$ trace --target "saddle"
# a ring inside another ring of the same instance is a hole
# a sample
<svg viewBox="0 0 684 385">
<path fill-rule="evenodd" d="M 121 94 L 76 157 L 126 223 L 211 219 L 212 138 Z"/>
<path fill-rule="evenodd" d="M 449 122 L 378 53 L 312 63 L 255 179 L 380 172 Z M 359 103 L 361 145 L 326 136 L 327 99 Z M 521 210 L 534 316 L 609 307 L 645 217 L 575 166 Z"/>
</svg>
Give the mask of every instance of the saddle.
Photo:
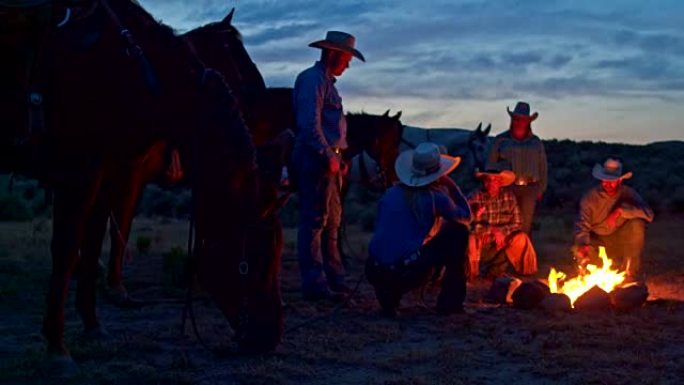
<svg viewBox="0 0 684 385">
<path fill-rule="evenodd" d="M 0 60 L 0 146 L 4 155 L 0 167 L 30 173 L 33 164 L 46 156 L 45 137 L 44 95 L 48 85 L 47 77 L 52 55 L 50 41 L 56 29 L 76 20 L 82 19 L 91 15 L 99 2 L 95 0 L 63 0 L 59 1 L 47 0 L 0 0 L 0 51 L 7 60 Z"/>
</svg>

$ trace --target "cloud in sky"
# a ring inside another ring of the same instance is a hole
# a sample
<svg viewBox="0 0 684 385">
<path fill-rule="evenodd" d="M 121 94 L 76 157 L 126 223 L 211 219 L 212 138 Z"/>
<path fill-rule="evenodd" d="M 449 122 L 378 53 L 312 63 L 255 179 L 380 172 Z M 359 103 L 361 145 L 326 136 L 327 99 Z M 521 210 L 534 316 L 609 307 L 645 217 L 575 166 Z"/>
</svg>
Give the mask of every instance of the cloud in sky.
<svg viewBox="0 0 684 385">
<path fill-rule="evenodd" d="M 142 4 L 157 18 L 182 31 L 222 18 L 232 6 L 236 7 L 234 23 L 243 34 L 246 47 L 271 86 L 291 86 L 297 73 L 315 61 L 319 52 L 307 47 L 308 42 L 321 38 L 329 28 L 349 31 L 357 36 L 359 46 L 369 63 L 355 62 L 338 84 L 347 109 L 380 112 L 390 108 L 403 110 L 405 123 L 430 127 L 470 127 L 483 120 L 493 122 L 495 132 L 503 131 L 508 125 L 505 107 L 521 99 L 529 101 L 541 114 L 535 128 L 541 136 L 548 137 L 631 142 L 643 142 L 672 139 L 684 140 L 684 33 L 681 25 L 684 3 L 678 0 L 644 2 L 635 0 L 582 2 L 554 0 L 456 1 L 378 1 L 278 0 L 222 1 L 141 0 Z"/>
</svg>

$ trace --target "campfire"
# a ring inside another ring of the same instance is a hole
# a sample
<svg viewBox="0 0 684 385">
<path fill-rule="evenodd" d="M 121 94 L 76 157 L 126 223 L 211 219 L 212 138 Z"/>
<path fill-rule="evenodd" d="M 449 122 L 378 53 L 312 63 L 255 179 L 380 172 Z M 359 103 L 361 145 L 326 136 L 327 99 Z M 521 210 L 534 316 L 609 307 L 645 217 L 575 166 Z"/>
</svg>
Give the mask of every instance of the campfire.
<svg viewBox="0 0 684 385">
<path fill-rule="evenodd" d="M 570 299 L 573 308 L 577 299 L 591 289 L 596 286 L 609 293 L 622 284 L 625 278 L 626 272 L 617 270 L 612 268 L 613 262 L 607 255 L 604 246 L 599 248 L 599 256 L 603 262 L 601 267 L 591 264 L 587 265 L 577 277 L 567 279 L 567 275 L 561 271 L 551 268 L 548 278 L 548 284 L 551 293 L 558 293 L 567 295 Z"/>
<path fill-rule="evenodd" d="M 494 280 L 487 296 L 489 301 L 502 304 L 511 303 L 515 307 L 521 309 L 531 309 L 540 308 L 551 312 L 576 310 L 580 311 L 595 310 L 607 310 L 624 311 L 641 307 L 646 301 L 649 295 L 647 286 L 642 282 L 625 283 L 626 272 L 613 268 L 613 262 L 607 255 L 604 247 L 599 247 L 599 253 L 602 263 L 601 267 L 591 264 L 581 270 L 577 277 L 570 278 L 563 272 L 552 268 L 549 273 L 548 280 L 528 280 L 524 282 L 519 279 L 511 277 L 501 277 Z"/>
</svg>

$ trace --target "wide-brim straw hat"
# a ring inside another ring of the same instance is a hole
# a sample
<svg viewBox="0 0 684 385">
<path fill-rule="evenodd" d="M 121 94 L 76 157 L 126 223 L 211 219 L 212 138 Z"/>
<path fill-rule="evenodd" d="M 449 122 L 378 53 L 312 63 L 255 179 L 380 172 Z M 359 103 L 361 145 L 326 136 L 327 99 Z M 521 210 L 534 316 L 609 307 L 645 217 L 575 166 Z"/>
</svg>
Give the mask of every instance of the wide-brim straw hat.
<svg viewBox="0 0 684 385">
<path fill-rule="evenodd" d="M 512 171 L 508 170 L 488 170 L 481 172 L 476 172 L 475 174 L 476 178 L 481 179 L 488 177 L 498 177 L 501 181 L 501 186 L 505 187 L 513 184 L 516 178 L 516 174 Z"/>
<path fill-rule="evenodd" d="M 365 58 L 362 53 L 355 48 L 355 44 L 356 38 L 352 35 L 344 32 L 336 31 L 328 31 L 325 39 L 310 43 L 309 46 L 314 48 L 335 50 L 349 53 L 365 63 Z"/>
<path fill-rule="evenodd" d="M 455 157 L 441 154 L 438 144 L 428 142 L 420 143 L 414 150 L 408 150 L 401 153 L 395 161 L 395 170 L 399 179 L 403 184 L 414 187 L 425 186 L 450 173 L 457 168 L 461 161 L 461 157 Z"/>
<path fill-rule="evenodd" d="M 605 181 L 611 181 L 627 179 L 631 178 L 634 174 L 631 172 L 627 172 L 623 174 L 623 168 L 622 164 L 618 159 L 609 158 L 602 164 L 596 164 L 592 171 L 592 176 L 597 179 Z"/>
</svg>

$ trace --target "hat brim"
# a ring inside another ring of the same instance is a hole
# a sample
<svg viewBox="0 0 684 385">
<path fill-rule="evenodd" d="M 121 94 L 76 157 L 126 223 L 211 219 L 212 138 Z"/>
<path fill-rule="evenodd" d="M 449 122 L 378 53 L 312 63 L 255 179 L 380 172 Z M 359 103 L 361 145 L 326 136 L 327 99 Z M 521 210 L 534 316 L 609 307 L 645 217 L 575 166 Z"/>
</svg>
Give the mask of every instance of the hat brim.
<svg viewBox="0 0 684 385">
<path fill-rule="evenodd" d="M 511 111 L 509 107 L 507 107 L 507 111 L 510 117 L 513 118 L 529 120 L 531 122 L 537 119 L 539 115 L 538 112 L 534 112 L 533 114 L 529 115 L 520 114 L 513 111 Z"/>
<path fill-rule="evenodd" d="M 352 55 L 363 62 L 366 62 L 365 58 L 361 52 L 356 49 L 333 42 L 326 40 L 321 40 L 309 44 L 309 47 L 323 49 L 327 49 L 339 51 L 346 52 Z"/>
<path fill-rule="evenodd" d="M 504 187 L 508 186 L 514 183 L 516 177 L 515 173 L 509 170 L 503 170 L 499 172 L 476 172 L 475 174 L 476 178 L 481 179 L 485 177 L 499 177 L 501 180 L 501 186 Z"/>
<path fill-rule="evenodd" d="M 407 150 L 400 154 L 395 162 L 395 171 L 400 182 L 411 187 L 419 187 L 427 185 L 435 181 L 441 177 L 449 174 L 455 170 L 460 164 L 461 160 L 458 156 L 454 157 L 447 155 L 440 155 L 440 167 L 438 171 L 424 176 L 416 176 L 412 171 L 413 154 L 414 150 Z"/>
<path fill-rule="evenodd" d="M 628 172 L 622 175 L 618 176 L 605 173 L 603 168 L 600 164 L 596 164 L 592 171 L 592 176 L 599 180 L 605 181 L 609 181 L 624 180 L 629 179 L 633 176 L 633 172 Z"/>
</svg>

